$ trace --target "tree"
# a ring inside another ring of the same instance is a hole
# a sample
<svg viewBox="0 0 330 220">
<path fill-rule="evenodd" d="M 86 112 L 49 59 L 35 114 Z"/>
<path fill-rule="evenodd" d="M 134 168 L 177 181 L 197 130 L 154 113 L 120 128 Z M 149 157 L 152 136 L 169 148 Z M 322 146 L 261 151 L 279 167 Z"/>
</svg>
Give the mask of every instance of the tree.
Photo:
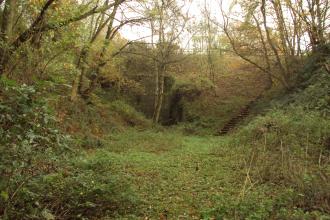
<svg viewBox="0 0 330 220">
<path fill-rule="evenodd" d="M 169 66 L 170 65 L 179 61 L 175 55 L 179 48 L 177 45 L 180 37 L 184 31 L 188 19 L 187 15 L 183 14 L 182 10 L 185 5 L 178 5 L 176 1 L 172 0 L 155 0 L 153 3 L 152 12 L 151 10 L 153 22 L 152 24 L 153 30 L 158 37 L 158 41 L 156 43 L 156 48 L 155 53 L 152 58 L 155 62 L 156 67 L 155 80 L 155 101 L 153 117 L 153 122 L 158 124 L 159 120 L 161 111 L 164 97 L 164 84 L 165 76 Z"/>
<path fill-rule="evenodd" d="M 147 15 L 151 31 L 150 42 L 140 42 L 144 45 L 151 45 L 150 50 L 141 49 L 140 51 L 135 50 L 133 51 L 124 51 L 127 53 L 143 56 L 152 60 L 155 66 L 155 82 L 154 99 L 153 122 L 158 124 L 160 117 L 164 98 L 165 80 L 166 76 L 168 73 L 171 65 L 179 62 L 186 58 L 182 55 L 179 43 L 180 45 L 180 38 L 185 31 L 186 26 L 189 19 L 187 13 L 182 12 L 187 2 L 182 1 L 180 6 L 175 0 L 153 0 L 144 4 L 144 8 Z M 139 44 L 135 45 L 139 47 Z"/>
<path fill-rule="evenodd" d="M 1 40 L 5 42 L 9 42 L 12 40 L 13 36 L 13 30 L 14 26 L 17 3 L 17 1 L 16 0 L 12 0 L 10 1 L 6 1 L 4 7 L 2 18 L 1 28 L 1 32 L 0 37 L 1 35 Z"/>
<path fill-rule="evenodd" d="M 206 26 L 205 30 L 206 34 L 206 42 L 207 44 L 206 49 L 207 55 L 208 71 L 209 77 L 212 81 L 214 84 L 215 80 L 215 66 L 213 58 L 214 56 L 213 52 L 215 48 L 214 47 L 216 44 L 215 39 L 216 41 L 216 34 L 217 36 L 216 30 L 213 25 L 211 18 L 210 6 L 208 4 L 207 6 L 206 0 L 205 0 L 204 5 L 204 9 L 202 12 L 205 20 L 204 21 Z"/>
<path fill-rule="evenodd" d="M 270 88 L 274 80 L 279 81 L 286 89 L 290 89 L 294 84 L 298 67 L 302 61 L 302 57 L 303 53 L 308 51 L 308 47 L 303 48 L 301 40 L 307 32 L 309 36 L 309 41 L 313 48 L 317 48 L 317 44 L 325 44 L 324 36 L 326 27 L 325 22 L 328 12 L 328 1 L 321 2 L 319 1 L 307 1 L 307 8 L 311 15 L 306 15 L 303 1 L 292 2 L 288 1 L 275 0 L 247 1 L 243 0 L 238 2 L 244 13 L 243 20 L 239 18 L 232 18 L 230 14 L 225 13 L 221 8 L 222 16 L 224 21 L 221 26 L 228 39 L 235 53 L 243 59 L 259 69 L 267 75 L 269 79 L 269 84 L 268 88 Z M 259 36 L 253 34 L 247 39 L 240 37 L 254 29 Z M 255 52 L 262 51 L 262 53 Z M 316 27 L 317 30 L 313 31 Z"/>
<path fill-rule="evenodd" d="M 47 0 L 43 5 L 37 15 L 37 16 L 32 19 L 31 24 L 27 26 L 24 30 L 19 32 L 20 33 L 15 33 L 16 39 L 10 39 L 14 36 L 13 31 L 13 27 L 14 21 L 19 19 L 14 11 L 15 10 L 15 6 L 18 2 L 11 0 L 6 0 L 5 3 L 4 15 L 2 21 L 1 28 L 1 39 L 8 39 L 6 40 L 2 40 L 6 46 L 1 47 L 0 54 L 1 59 L 0 62 L 0 76 L 4 74 L 8 68 L 9 62 L 10 57 L 25 43 L 29 41 L 38 35 L 42 33 L 61 28 L 67 26 L 71 24 L 85 19 L 91 16 L 105 11 L 112 7 L 117 3 L 111 3 L 107 5 L 101 6 L 93 4 L 92 0 L 86 3 L 75 3 L 82 8 L 82 12 L 76 13 L 70 17 L 55 21 L 51 22 L 45 18 L 50 15 L 50 11 L 54 10 L 50 7 L 55 4 L 56 0 Z M 21 6 L 25 8 L 25 5 Z"/>
<path fill-rule="evenodd" d="M 290 11 L 295 20 L 299 19 L 299 23 L 303 23 L 308 34 L 310 41 L 311 46 L 313 51 L 314 51 L 320 46 L 324 45 L 326 42 L 326 34 L 329 30 L 330 25 L 326 22 L 330 19 L 330 5 L 329 0 L 313 0 L 299 1 L 289 0 L 285 1 L 285 5 Z"/>
<path fill-rule="evenodd" d="M 81 50 L 77 63 L 77 68 L 79 72 L 74 80 L 72 88 L 71 97 L 71 101 L 76 101 L 79 95 L 81 95 L 83 91 L 82 88 L 82 84 L 88 68 L 88 57 L 92 46 L 100 35 L 103 29 L 108 25 L 108 31 L 112 27 L 117 10 L 119 6 L 124 1 L 115 1 L 115 4 L 111 11 L 109 16 L 106 18 L 106 10 L 98 15 L 97 19 L 95 19 L 95 15 L 93 15 L 89 26 L 90 26 L 89 35 L 86 43 Z M 105 7 L 109 5 L 109 0 L 107 0 L 103 3 Z"/>
<path fill-rule="evenodd" d="M 140 17 L 132 18 L 128 18 L 122 17 L 119 21 L 116 17 L 117 13 L 120 8 L 127 0 L 115 0 L 112 9 L 107 11 L 98 16 L 94 24 L 92 16 L 90 31 L 90 36 L 82 50 L 77 63 L 77 67 L 81 70 L 74 81 L 71 96 L 71 100 L 75 101 L 79 95 L 84 98 L 87 99 L 97 86 L 99 81 L 102 68 L 106 65 L 109 60 L 108 56 L 113 57 L 119 54 L 119 52 L 132 42 L 131 41 L 127 42 L 119 51 L 113 54 L 109 55 L 107 53 L 109 47 L 112 41 L 115 37 L 120 29 L 124 26 L 128 24 L 137 23 L 141 22 L 146 18 Z M 103 29 L 106 29 L 106 33 L 103 37 L 101 49 L 100 49 L 97 62 L 93 68 L 88 68 L 89 64 L 88 57 L 90 49 L 96 41 L 96 40 L 101 34 Z M 87 89 L 82 89 L 82 83 L 85 76 L 90 75 L 90 81 L 89 85 Z M 110 4 L 108 0 L 104 4 L 105 7 Z M 115 26 L 115 21 L 119 22 L 119 24 Z"/>
</svg>

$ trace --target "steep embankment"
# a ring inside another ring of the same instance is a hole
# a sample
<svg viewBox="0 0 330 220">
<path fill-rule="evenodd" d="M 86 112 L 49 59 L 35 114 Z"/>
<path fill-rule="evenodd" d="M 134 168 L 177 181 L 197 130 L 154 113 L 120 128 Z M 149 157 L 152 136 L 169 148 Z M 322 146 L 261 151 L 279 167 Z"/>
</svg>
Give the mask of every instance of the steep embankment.
<svg viewBox="0 0 330 220">
<path fill-rule="evenodd" d="M 109 145 L 105 149 L 99 150 L 90 156 L 89 160 L 95 160 L 100 157 L 113 161 L 111 171 L 125 177 L 130 183 L 132 189 L 140 200 L 137 204 L 136 210 L 125 216 L 134 219 L 321 219 L 330 217 L 330 168 L 329 133 L 330 129 L 329 110 L 329 75 L 323 67 L 314 65 L 313 69 L 304 70 L 309 74 L 302 84 L 298 84 L 293 92 L 280 95 L 276 98 L 261 101 L 270 103 L 267 107 L 268 111 L 262 116 L 258 116 L 229 137 L 213 137 L 185 136 L 179 133 L 169 132 L 158 133 L 130 131 L 124 134 L 118 134 L 109 137 Z M 124 219 L 124 216 L 117 216 L 118 219 Z"/>
<path fill-rule="evenodd" d="M 114 133 L 105 138 L 104 148 L 91 151 L 83 157 L 86 165 L 95 163 L 93 170 L 102 170 L 107 176 L 112 174 L 124 178 L 135 198 L 133 205 L 127 205 L 125 211 L 109 217 L 116 219 L 301 219 L 317 219 L 330 217 L 329 195 L 330 189 L 329 178 L 330 174 L 328 141 L 330 127 L 326 94 L 329 92 L 329 75 L 319 67 L 310 72 L 311 77 L 289 94 L 285 94 L 272 99 L 259 101 L 268 103 L 267 107 L 268 111 L 263 115 L 251 119 L 250 123 L 242 126 L 234 133 L 226 137 L 196 136 L 186 136 L 172 127 L 169 131 L 158 132 L 154 130 L 139 132 L 130 129 L 123 133 Z M 255 109 L 261 104 L 256 103 Z M 241 88 L 242 94 L 246 90 Z"/>
<path fill-rule="evenodd" d="M 160 132 L 151 131 L 139 132 L 131 130 L 121 134 L 113 134 L 108 137 L 106 147 L 99 149 L 88 155 L 84 158 L 86 164 L 95 164 L 94 168 L 116 176 L 124 177 L 137 199 L 134 206 L 127 208 L 125 212 L 111 217 L 115 219 L 252 219 L 317 219 L 323 217 L 329 217 L 329 185 L 326 179 L 329 171 L 329 167 L 327 159 L 328 153 L 323 150 L 320 163 L 317 155 L 323 147 L 316 141 L 329 129 L 329 125 L 321 120 L 318 115 L 310 114 L 303 116 L 301 112 L 290 113 L 282 111 L 274 111 L 266 116 L 255 120 L 236 135 L 225 137 L 210 137 L 186 136 L 174 131 Z M 271 128 L 267 131 L 261 130 L 271 122 L 275 123 L 276 131 Z M 306 143 L 298 141 L 304 137 L 309 137 Z M 300 144 L 308 144 L 309 148 L 306 153 L 305 145 Z"/>
<path fill-rule="evenodd" d="M 321 65 L 312 65 L 313 69 L 306 68 L 306 76 L 293 92 L 263 101 L 269 110 L 263 115 L 253 118 L 230 135 L 224 137 L 185 135 L 180 128 L 172 127 L 167 130 L 161 127 L 151 128 L 148 120 L 128 105 L 122 102 L 111 103 L 96 97 L 92 105 L 88 105 L 60 100 L 55 104 L 62 127 L 72 134 L 71 140 L 59 131 L 51 111 L 46 104 L 38 99 L 41 95 L 30 86 L 4 85 L 0 94 L 1 104 L 0 133 L 4 138 L 0 139 L 1 158 L 0 175 L 0 216 L 6 219 L 203 219 L 319 219 L 330 217 L 330 193 L 329 100 L 330 76 Z M 205 116 L 213 119 L 203 107 Z M 262 106 L 259 102 L 255 107 Z"/>
<path fill-rule="evenodd" d="M 212 89 L 202 90 L 200 96 L 192 101 L 190 100 L 183 100 L 184 121 L 182 126 L 187 133 L 194 134 L 216 134 L 234 117 L 238 115 L 244 106 L 247 106 L 250 102 L 255 100 L 264 90 L 266 82 L 265 75 L 253 69 L 240 70 L 242 69 L 236 71 L 232 70 L 228 73 L 219 74 L 219 75 Z"/>
</svg>

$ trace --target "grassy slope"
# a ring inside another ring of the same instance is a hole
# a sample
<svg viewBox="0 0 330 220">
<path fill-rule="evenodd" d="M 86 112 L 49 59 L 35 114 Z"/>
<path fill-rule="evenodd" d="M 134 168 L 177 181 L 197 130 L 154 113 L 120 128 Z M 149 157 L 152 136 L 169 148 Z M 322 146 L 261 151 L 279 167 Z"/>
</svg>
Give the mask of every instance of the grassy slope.
<svg viewBox="0 0 330 220">
<path fill-rule="evenodd" d="M 322 144 L 322 138 L 326 137 L 329 126 L 328 118 L 312 109 L 302 107 L 311 100 L 300 101 L 299 97 L 306 97 L 303 91 L 292 97 L 298 103 L 293 103 L 290 108 L 274 108 L 263 117 L 258 117 L 231 136 L 225 137 L 203 136 L 187 136 L 174 129 L 160 132 L 155 130 L 138 131 L 131 129 L 111 134 L 104 139 L 104 147 L 88 151 L 82 158 L 89 164 L 96 162 L 101 164 L 100 169 L 108 175 L 120 176 L 130 185 L 138 201 L 135 206 L 126 209 L 126 214 L 118 214 L 116 219 L 318 219 L 329 217 L 327 201 L 329 197 L 327 192 L 330 186 L 320 178 L 319 174 L 323 172 L 327 175 L 329 170 L 328 161 L 328 152 Z M 319 155 L 323 157 L 321 166 L 319 160 Z M 102 167 L 103 162 L 109 166 Z M 306 147 L 311 148 L 306 153 Z"/>
<path fill-rule="evenodd" d="M 166 216 L 170 219 L 301 219 L 305 214 L 299 209 L 289 206 L 295 194 L 292 189 L 285 186 L 277 186 L 270 182 L 261 184 L 253 177 L 247 175 L 249 168 L 248 155 L 254 150 L 243 145 L 237 146 L 230 137 L 213 137 L 185 136 L 172 131 L 162 132 L 148 131 L 140 132 L 129 130 L 124 133 L 111 135 L 107 139 L 107 147 L 89 152 L 85 159 L 89 163 L 106 161 L 112 165 L 107 166 L 108 172 L 120 176 L 126 180 L 139 200 L 136 207 L 126 210 L 126 215 L 119 215 L 114 219 L 162 219 Z M 281 218 L 279 212 L 283 208 L 285 218 Z M 246 178 L 251 177 L 251 182 Z M 316 212 L 315 216 L 320 215 Z"/>
<path fill-rule="evenodd" d="M 20 212 L 20 218 L 13 214 L 11 219 L 40 219 L 51 212 L 60 219 L 69 211 L 72 220 L 84 216 L 96 219 L 149 219 L 181 219 L 320 219 L 330 213 L 330 185 L 328 179 L 330 175 L 330 151 L 325 142 L 329 136 L 329 107 L 329 76 L 325 72 L 323 78 L 316 74 L 317 82 L 313 82 L 296 95 L 286 97 L 281 104 L 265 117 L 257 118 L 232 136 L 226 137 L 200 136 L 186 136 L 175 130 L 161 132 L 149 129 L 150 124 L 130 106 L 121 102 L 108 103 L 101 100 L 89 106 L 81 103 L 59 103 L 58 118 L 63 123 L 66 133 L 77 134 L 79 150 L 67 156 L 58 168 L 52 168 L 49 173 L 31 180 L 21 191 L 12 207 L 13 212 Z M 254 85 L 262 83 L 256 75 L 251 81 L 251 77 L 228 74 L 217 88 L 217 96 L 202 101 L 197 111 L 202 112 L 218 125 L 224 122 L 243 104 L 260 92 L 260 87 Z M 1 189 L 1 200 L 8 201 L 8 192 Z M 113 212 L 120 212 L 115 218 Z M 291 105 L 290 109 L 282 107 Z M 136 127 L 129 130 L 128 126 Z"/>
<path fill-rule="evenodd" d="M 215 88 L 210 90 L 206 90 L 202 92 L 201 96 L 193 101 L 188 100 L 184 103 L 187 118 L 192 118 L 194 123 L 183 123 L 184 130 L 186 133 L 201 134 L 206 134 L 217 133 L 232 117 L 236 116 L 243 107 L 264 92 L 265 76 L 260 73 L 249 70 L 244 71 L 238 69 L 236 73 L 233 69 L 231 73 L 224 73 L 219 76 L 218 77 L 215 83 Z M 194 80 L 198 82 L 198 79 Z"/>
<path fill-rule="evenodd" d="M 264 117 L 258 117 L 234 135 L 226 137 L 200 136 L 186 136 L 173 129 L 161 132 L 150 130 L 143 131 L 129 130 L 122 133 L 114 133 L 105 138 L 104 148 L 96 149 L 89 152 L 86 157 L 87 161 L 110 161 L 111 165 L 107 172 L 123 177 L 132 188 L 139 200 L 136 207 L 126 210 L 127 215 L 118 215 L 116 219 L 167 219 L 199 219 L 316 219 L 329 218 L 329 208 L 328 204 L 330 184 L 323 180 L 329 173 L 329 153 L 321 139 L 327 137 L 329 129 L 329 118 L 312 109 L 302 107 L 311 101 L 298 99 L 306 96 L 303 91 L 292 97 L 298 103 L 293 103 L 290 108 L 279 109 L 275 108 Z M 304 91 L 311 92 L 308 86 Z M 324 97 L 320 94 L 320 100 Z"/>
<path fill-rule="evenodd" d="M 225 146 L 221 138 L 210 137 L 184 136 L 172 133 L 136 132 L 130 131 L 126 133 L 109 137 L 109 147 L 96 151 L 88 157 L 88 160 L 95 160 L 100 157 L 106 157 L 113 162 L 113 169 L 111 172 L 119 173 L 127 178 L 132 185 L 133 189 L 142 200 L 139 206 L 140 212 L 137 216 L 152 219 L 158 219 L 162 215 L 167 214 L 170 219 L 176 219 L 180 216 L 189 219 L 199 219 L 202 213 L 214 207 L 217 202 L 218 197 L 225 194 L 229 194 L 235 197 L 239 195 L 241 182 L 237 180 L 244 178 L 244 172 L 239 169 L 238 156 L 235 151 Z"/>
<path fill-rule="evenodd" d="M 309 211 L 299 208 L 299 201 L 303 199 L 312 199 L 306 194 L 299 193 L 293 185 L 280 184 L 275 181 L 261 181 L 253 174 L 263 166 L 252 167 L 249 160 L 251 155 L 256 153 L 254 149 L 242 143 L 238 145 L 232 137 L 185 136 L 173 131 L 160 132 L 152 131 L 139 131 L 129 130 L 123 133 L 114 134 L 108 137 L 106 147 L 90 151 L 87 155 L 83 157 L 87 164 L 97 161 L 101 164 L 105 161 L 111 165 L 106 167 L 107 172 L 125 179 L 138 199 L 137 206 L 126 209 L 126 215 L 121 214 L 114 218 L 113 216 L 105 219 L 167 219 L 192 219 L 318 219 L 322 216 L 329 217 L 325 212 L 319 212 L 317 207 Z M 259 163 L 264 163 L 267 170 L 267 160 L 271 160 L 271 156 L 267 159 L 261 152 Z M 274 170 L 275 174 L 269 174 L 271 179 L 277 172 L 279 176 L 282 170 Z M 277 163 L 273 169 L 279 169 Z M 324 194 L 328 185 L 324 185 Z M 250 166 L 252 174 L 248 174 Z M 270 156 L 275 153 L 270 151 Z"/>
</svg>

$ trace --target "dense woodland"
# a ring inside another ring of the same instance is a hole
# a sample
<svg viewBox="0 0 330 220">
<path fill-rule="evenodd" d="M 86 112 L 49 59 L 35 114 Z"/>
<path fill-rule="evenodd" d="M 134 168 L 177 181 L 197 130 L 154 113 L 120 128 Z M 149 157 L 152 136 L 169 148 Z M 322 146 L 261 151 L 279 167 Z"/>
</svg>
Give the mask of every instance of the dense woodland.
<svg viewBox="0 0 330 220">
<path fill-rule="evenodd" d="M 330 219 L 330 0 L 0 0 L 0 220 L 27 219 L 169 219 Z"/>
</svg>

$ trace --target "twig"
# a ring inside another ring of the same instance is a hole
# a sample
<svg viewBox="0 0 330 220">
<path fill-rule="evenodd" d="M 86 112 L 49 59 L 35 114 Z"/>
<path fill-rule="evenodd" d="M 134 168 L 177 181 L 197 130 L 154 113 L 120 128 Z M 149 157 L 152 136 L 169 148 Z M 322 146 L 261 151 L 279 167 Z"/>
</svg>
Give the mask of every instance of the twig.
<svg viewBox="0 0 330 220">
<path fill-rule="evenodd" d="M 248 189 L 252 188 L 253 185 L 250 177 L 250 173 L 252 165 L 253 160 L 255 155 L 255 153 L 253 150 L 253 154 L 252 154 L 248 169 L 246 173 L 246 177 L 244 182 L 243 187 L 240 193 L 239 198 L 244 198 L 245 194 L 246 190 L 247 191 L 246 187 L 249 181 L 250 183 L 250 187 Z"/>
</svg>

